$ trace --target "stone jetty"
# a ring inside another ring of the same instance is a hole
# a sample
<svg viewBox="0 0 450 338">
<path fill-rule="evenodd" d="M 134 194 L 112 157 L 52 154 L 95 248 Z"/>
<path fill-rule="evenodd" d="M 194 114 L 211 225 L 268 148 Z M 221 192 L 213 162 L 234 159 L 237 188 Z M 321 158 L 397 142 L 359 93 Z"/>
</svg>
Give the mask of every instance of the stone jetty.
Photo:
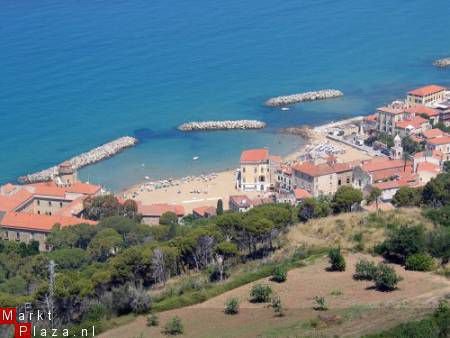
<svg viewBox="0 0 450 338">
<path fill-rule="evenodd" d="M 255 120 L 226 120 L 222 121 L 217 121 L 189 122 L 178 126 L 178 130 L 183 131 L 197 131 L 220 130 L 243 129 L 261 129 L 265 127 L 266 123 L 261 121 Z"/>
<path fill-rule="evenodd" d="M 100 161 L 113 156 L 126 148 L 134 146 L 138 141 L 136 138 L 125 136 L 112 141 L 74 157 L 64 163 L 70 163 L 75 170 Z M 20 177 L 18 181 L 23 184 L 41 182 L 50 180 L 57 173 L 58 165 L 39 172 Z"/>
<path fill-rule="evenodd" d="M 284 96 L 280 96 L 272 98 L 266 101 L 265 104 L 270 107 L 276 107 L 288 105 L 303 102 L 310 101 L 321 100 L 339 97 L 345 95 L 341 91 L 333 89 L 325 89 L 323 90 L 306 92 Z"/>
<path fill-rule="evenodd" d="M 433 65 L 437 67 L 443 68 L 446 67 L 450 67 L 450 57 L 446 58 L 439 59 L 433 62 Z"/>
</svg>

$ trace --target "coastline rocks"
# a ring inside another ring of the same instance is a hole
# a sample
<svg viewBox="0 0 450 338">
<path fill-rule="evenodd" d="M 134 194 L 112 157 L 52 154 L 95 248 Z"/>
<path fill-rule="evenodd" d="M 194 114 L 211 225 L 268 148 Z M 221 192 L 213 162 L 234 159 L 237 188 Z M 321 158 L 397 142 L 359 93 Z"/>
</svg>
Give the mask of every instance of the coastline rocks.
<svg viewBox="0 0 450 338">
<path fill-rule="evenodd" d="M 443 68 L 445 67 L 449 67 L 450 65 L 450 57 L 447 58 L 439 59 L 433 62 L 433 65 L 437 67 Z"/>
<path fill-rule="evenodd" d="M 83 167 L 100 161 L 113 156 L 126 148 L 134 146 L 138 141 L 136 138 L 125 136 L 102 145 L 89 151 L 74 157 L 63 163 L 70 163 L 75 171 L 76 170 Z M 58 165 L 39 172 L 20 177 L 18 181 L 23 184 L 41 182 L 50 180 L 57 173 Z"/>
<path fill-rule="evenodd" d="M 220 130 L 243 129 L 261 129 L 265 127 L 266 123 L 261 121 L 255 120 L 225 120 L 223 121 L 207 121 L 199 122 L 201 121 L 194 122 L 190 122 L 180 125 L 177 129 L 181 131 L 197 131 Z"/>
<path fill-rule="evenodd" d="M 310 126 L 304 125 L 302 126 L 294 127 L 290 127 L 284 128 L 280 130 L 281 133 L 293 135 L 297 135 L 307 140 L 312 138 L 314 134 L 313 130 Z"/>
<path fill-rule="evenodd" d="M 275 107 L 288 105 L 302 102 L 309 101 L 321 100 L 339 97 L 345 95 L 341 91 L 333 89 L 325 89 L 323 90 L 306 92 L 284 96 L 280 96 L 271 98 L 264 103 L 270 107 Z"/>
</svg>

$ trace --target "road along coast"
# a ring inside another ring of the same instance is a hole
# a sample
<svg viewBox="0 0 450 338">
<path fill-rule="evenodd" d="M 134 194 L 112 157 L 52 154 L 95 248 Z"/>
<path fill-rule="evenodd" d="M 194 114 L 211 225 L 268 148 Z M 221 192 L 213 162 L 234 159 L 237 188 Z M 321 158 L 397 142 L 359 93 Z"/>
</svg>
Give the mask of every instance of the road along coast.
<svg viewBox="0 0 450 338">
<path fill-rule="evenodd" d="M 220 130 L 243 129 L 261 129 L 265 127 L 266 123 L 261 121 L 255 120 L 226 120 L 222 121 L 197 121 L 185 123 L 180 125 L 177 129 L 181 131 L 197 131 Z"/>
<path fill-rule="evenodd" d="M 138 143 L 138 139 L 129 136 L 125 136 L 102 145 L 89 151 L 76 156 L 65 162 L 70 163 L 75 170 L 100 161 L 113 156 L 126 148 L 134 146 Z M 18 180 L 21 184 L 41 182 L 50 180 L 57 171 L 58 165 L 41 171 L 23 176 L 21 176 Z"/>
<path fill-rule="evenodd" d="M 272 107 L 276 107 L 288 105 L 302 102 L 320 100 L 328 99 L 333 98 L 340 97 L 344 95 L 340 90 L 332 89 L 323 89 L 323 90 L 300 93 L 284 96 L 280 96 L 271 98 L 265 102 L 266 106 Z"/>
</svg>

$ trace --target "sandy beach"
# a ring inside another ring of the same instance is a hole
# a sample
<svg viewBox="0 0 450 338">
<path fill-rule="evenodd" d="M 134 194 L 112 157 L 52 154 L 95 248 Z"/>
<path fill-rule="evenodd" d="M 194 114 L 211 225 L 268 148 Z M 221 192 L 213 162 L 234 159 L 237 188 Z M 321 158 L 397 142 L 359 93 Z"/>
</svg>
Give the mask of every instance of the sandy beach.
<svg viewBox="0 0 450 338">
<path fill-rule="evenodd" d="M 185 208 L 186 213 L 191 213 L 193 208 L 201 206 L 216 206 L 219 199 L 223 200 L 225 209 L 228 209 L 228 198 L 230 195 L 245 194 L 251 198 L 259 197 L 263 197 L 262 192 L 243 192 L 236 189 L 235 184 L 236 169 L 202 175 L 173 179 L 171 180 L 149 181 L 138 184 L 124 191 L 123 198 L 130 198 L 145 204 L 161 203 L 180 204 Z M 346 162 L 364 160 L 371 157 L 364 152 L 339 142 L 330 140 L 326 136 L 326 128 L 312 129 L 309 140 L 301 149 L 288 155 L 283 158 L 283 162 L 295 162 L 304 155 L 318 150 L 324 147 L 337 150 L 334 154 L 339 162 Z M 238 157 L 236 160 L 236 168 L 240 165 Z"/>
</svg>

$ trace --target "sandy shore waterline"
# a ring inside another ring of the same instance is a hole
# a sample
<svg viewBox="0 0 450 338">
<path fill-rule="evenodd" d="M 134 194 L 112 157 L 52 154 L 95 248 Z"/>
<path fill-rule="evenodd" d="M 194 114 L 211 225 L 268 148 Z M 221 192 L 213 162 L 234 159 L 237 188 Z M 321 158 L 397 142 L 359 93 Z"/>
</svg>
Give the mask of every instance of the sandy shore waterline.
<svg viewBox="0 0 450 338">
<path fill-rule="evenodd" d="M 153 181 L 148 180 L 137 184 L 123 191 L 121 195 L 125 198 L 130 198 L 145 204 L 159 203 L 182 204 L 188 214 L 192 209 L 201 206 L 216 206 L 219 199 L 223 200 L 225 209 L 228 209 L 228 196 L 243 193 L 235 188 L 236 169 L 227 169 L 220 172 L 187 177 Z M 334 125 L 354 122 L 361 119 L 361 117 L 357 117 L 312 128 L 309 137 L 304 145 L 296 151 L 289 154 L 283 158 L 283 162 L 293 162 L 306 153 L 312 151 L 315 147 L 319 147 L 324 145 L 336 148 L 342 150 L 336 154 L 337 160 L 340 162 L 368 159 L 370 157 L 363 152 L 341 143 L 326 138 L 326 128 Z M 244 193 L 251 198 L 263 197 L 262 192 Z M 238 157 L 236 160 L 236 168 L 240 165 Z"/>
</svg>

